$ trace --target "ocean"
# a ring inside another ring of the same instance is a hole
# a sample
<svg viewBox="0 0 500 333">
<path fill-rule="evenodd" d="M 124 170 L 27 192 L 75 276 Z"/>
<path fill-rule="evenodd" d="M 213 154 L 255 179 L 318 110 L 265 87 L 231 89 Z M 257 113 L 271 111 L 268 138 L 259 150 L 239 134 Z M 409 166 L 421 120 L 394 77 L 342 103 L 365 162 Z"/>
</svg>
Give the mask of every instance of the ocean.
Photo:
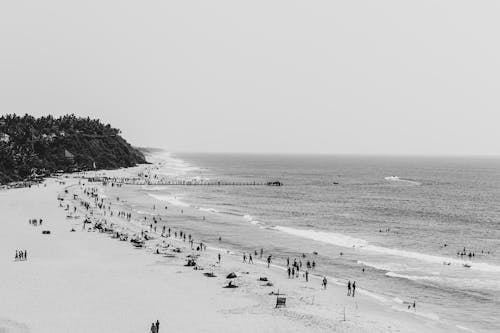
<svg viewBox="0 0 500 333">
<path fill-rule="evenodd" d="M 491 158 L 286 155 L 222 154 L 173 154 L 163 153 L 161 173 L 170 178 L 199 181 L 282 181 L 283 186 L 158 186 L 141 187 L 141 192 L 178 209 L 195 210 L 205 218 L 192 221 L 184 220 L 181 227 L 211 243 L 222 237 L 221 246 L 237 251 L 252 252 L 261 248 L 272 254 L 279 265 L 287 257 L 301 259 L 302 252 L 317 263 L 315 274 L 326 275 L 341 285 L 354 280 L 361 291 L 403 312 L 409 304 L 416 302 L 416 315 L 449 322 L 459 329 L 481 332 L 500 330 L 500 159 Z"/>
</svg>

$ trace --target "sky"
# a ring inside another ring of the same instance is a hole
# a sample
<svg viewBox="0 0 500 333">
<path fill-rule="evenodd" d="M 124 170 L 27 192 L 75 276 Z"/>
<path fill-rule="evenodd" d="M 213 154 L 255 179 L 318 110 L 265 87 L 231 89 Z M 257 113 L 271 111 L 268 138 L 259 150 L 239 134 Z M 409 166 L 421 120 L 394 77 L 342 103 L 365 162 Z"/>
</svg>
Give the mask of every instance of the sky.
<svg viewBox="0 0 500 333">
<path fill-rule="evenodd" d="M 136 146 L 159 147 L 176 152 L 252 152 L 275 153 L 473 155 L 500 155 L 500 1 L 427 0 L 411 1 L 396 0 L 320 1 L 232 0 L 170 1 L 90 0 L 82 1 L 0 1 L 0 114 L 60 115 L 69 113 L 97 118 L 120 129 L 127 140 Z"/>
</svg>

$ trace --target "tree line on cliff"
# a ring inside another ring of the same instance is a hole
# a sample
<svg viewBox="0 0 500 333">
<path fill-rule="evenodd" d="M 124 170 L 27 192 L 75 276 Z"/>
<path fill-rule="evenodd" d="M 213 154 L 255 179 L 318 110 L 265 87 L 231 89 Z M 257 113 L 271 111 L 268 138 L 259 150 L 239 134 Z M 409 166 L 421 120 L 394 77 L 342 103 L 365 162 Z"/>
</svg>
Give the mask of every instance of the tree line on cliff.
<svg viewBox="0 0 500 333">
<path fill-rule="evenodd" d="M 19 116 L 15 114 L 9 114 L 0 117 L 0 183 L 4 184 L 9 182 L 29 180 L 44 177 L 56 172 L 69 172 L 98 169 L 114 169 L 122 167 L 130 167 L 142 163 L 146 163 L 143 153 L 138 149 L 133 147 L 124 139 L 120 135 L 120 131 L 108 124 L 103 124 L 100 120 L 67 115 L 56 118 L 51 115 L 37 118 L 30 115 Z"/>
</svg>

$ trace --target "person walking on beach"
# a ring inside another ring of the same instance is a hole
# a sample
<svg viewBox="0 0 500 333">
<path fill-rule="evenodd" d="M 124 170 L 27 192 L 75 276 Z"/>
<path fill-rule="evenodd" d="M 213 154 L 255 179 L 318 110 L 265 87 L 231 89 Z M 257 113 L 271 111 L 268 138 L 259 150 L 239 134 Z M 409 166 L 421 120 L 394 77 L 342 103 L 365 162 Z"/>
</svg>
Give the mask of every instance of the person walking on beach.
<svg viewBox="0 0 500 333">
<path fill-rule="evenodd" d="M 269 269 L 270 267 L 271 259 L 271 255 L 269 255 L 267 259 L 268 267 Z"/>
<path fill-rule="evenodd" d="M 247 254 L 243 253 L 243 263 L 246 263 L 246 255 Z"/>
<path fill-rule="evenodd" d="M 323 278 L 323 279 L 322 283 L 325 290 L 327 289 L 327 280 L 325 275 Z"/>
<path fill-rule="evenodd" d="M 150 332 L 153 333 L 157 333 L 156 331 L 156 327 L 154 321 L 151 325 L 151 327 Z"/>
<path fill-rule="evenodd" d="M 290 280 L 291 276 L 291 269 L 289 265 L 287 270 L 288 274 L 288 277 Z M 17 252 L 16 255 L 17 257 Z"/>
<path fill-rule="evenodd" d="M 347 293 L 347 296 L 351 296 L 351 283 L 349 279 L 347 286 L 347 291 L 348 289 Z"/>
<path fill-rule="evenodd" d="M 352 297 L 356 296 L 355 295 L 356 286 L 356 282 L 354 281 L 352 284 Z"/>
<path fill-rule="evenodd" d="M 296 277 L 295 276 L 295 267 L 292 267 L 291 273 L 292 271 L 291 275 L 292 273 L 292 278 Z"/>
<path fill-rule="evenodd" d="M 262 259 L 263 255 L 263 250 L 261 247 L 260 252 L 260 259 Z"/>
<path fill-rule="evenodd" d="M 252 254 L 249 254 L 249 263 L 253 264 L 253 261 Z"/>
<path fill-rule="evenodd" d="M 155 325 L 156 329 L 156 333 L 159 333 L 159 327 L 160 325 L 159 320 L 157 320 Z"/>
<path fill-rule="evenodd" d="M 220 265 L 221 259 L 221 255 L 219 252 L 218 257 L 218 262 Z"/>
<path fill-rule="evenodd" d="M 306 269 L 305 276 L 306 282 L 308 282 L 308 277 L 309 273 Z"/>
</svg>

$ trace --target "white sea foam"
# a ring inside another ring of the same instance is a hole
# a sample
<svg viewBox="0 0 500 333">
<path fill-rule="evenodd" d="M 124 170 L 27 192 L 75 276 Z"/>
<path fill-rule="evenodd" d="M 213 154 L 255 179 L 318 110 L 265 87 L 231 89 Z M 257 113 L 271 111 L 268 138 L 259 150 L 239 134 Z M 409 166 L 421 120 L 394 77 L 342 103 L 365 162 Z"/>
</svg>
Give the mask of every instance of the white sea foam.
<svg viewBox="0 0 500 333">
<path fill-rule="evenodd" d="M 423 262 L 438 264 L 442 264 L 444 262 L 448 262 L 454 265 L 463 266 L 463 264 L 468 263 L 472 266 L 468 269 L 486 272 L 491 272 L 500 273 L 500 266 L 484 263 L 476 262 L 472 263 L 460 259 L 431 255 L 423 253 L 384 247 L 369 244 L 366 240 L 351 237 L 343 234 L 321 231 L 298 229 L 280 226 L 277 226 L 273 229 L 293 235 L 342 247 L 356 248 L 365 251 L 417 260 Z"/>
<path fill-rule="evenodd" d="M 457 328 L 464 331 L 471 332 L 477 332 L 471 329 L 460 325 L 456 325 Z"/>
<path fill-rule="evenodd" d="M 175 206 L 184 207 L 189 207 L 190 205 L 180 200 L 183 199 L 177 196 L 165 195 L 158 195 L 149 193 L 148 195 L 154 199 L 162 201 L 167 202 Z"/>
<path fill-rule="evenodd" d="M 137 209 L 137 213 L 139 214 L 148 215 L 155 216 L 158 214 L 151 213 L 146 211 L 138 210 Z"/>
<path fill-rule="evenodd" d="M 385 275 L 389 277 L 404 279 L 415 281 L 419 281 L 428 282 L 449 286 L 453 286 L 457 288 L 485 289 L 494 290 L 500 290 L 500 281 L 496 279 L 475 278 L 465 277 L 467 278 L 445 277 L 440 276 L 414 275 L 403 274 L 392 272 L 387 272 Z"/>
<path fill-rule="evenodd" d="M 364 246 L 368 243 L 364 240 L 336 233 L 312 230 L 306 230 L 291 228 L 289 227 L 277 226 L 273 229 L 280 231 L 293 235 L 314 240 L 339 246 L 346 247 L 359 247 Z"/>
<path fill-rule="evenodd" d="M 357 262 L 358 264 L 374 268 L 379 270 L 390 271 L 405 271 L 411 268 L 407 265 L 403 263 L 387 262 L 370 262 L 358 260 Z"/>
<path fill-rule="evenodd" d="M 389 176 L 384 178 L 385 180 L 395 182 L 405 183 L 413 185 L 421 185 L 421 183 L 413 180 L 400 178 L 399 176 Z"/>
<path fill-rule="evenodd" d="M 198 207 L 200 208 L 197 208 L 201 211 L 207 212 L 218 213 L 219 211 L 213 208 Z"/>
<path fill-rule="evenodd" d="M 394 297 L 393 299 L 396 303 L 400 304 L 404 304 L 404 301 L 397 297 Z"/>
<path fill-rule="evenodd" d="M 250 215 L 247 214 L 243 216 L 244 219 L 252 224 L 257 225 L 261 223 L 260 221 L 254 219 L 254 217 Z"/>
</svg>

